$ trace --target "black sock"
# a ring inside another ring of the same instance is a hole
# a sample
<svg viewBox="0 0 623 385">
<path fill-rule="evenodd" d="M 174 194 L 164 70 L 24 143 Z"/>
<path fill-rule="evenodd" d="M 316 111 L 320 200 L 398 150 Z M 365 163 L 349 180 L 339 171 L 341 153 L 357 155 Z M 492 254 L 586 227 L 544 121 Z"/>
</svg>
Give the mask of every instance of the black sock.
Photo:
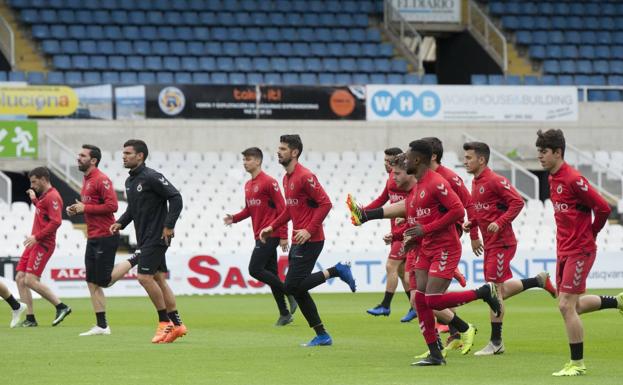
<svg viewBox="0 0 623 385">
<path fill-rule="evenodd" d="M 182 323 L 181 318 L 177 310 L 175 310 L 173 311 L 168 313 L 168 316 L 170 320 L 175 324 L 173 325 L 180 326 Z"/>
<path fill-rule="evenodd" d="M 57 310 L 61 310 L 67 308 L 67 304 L 66 306 L 65 304 L 61 302 L 60 304 L 59 302 L 59 304 L 55 306 Z"/>
<path fill-rule="evenodd" d="M 502 341 L 502 322 L 491 322 L 491 336 L 490 340 L 496 345 L 500 345 Z"/>
<path fill-rule="evenodd" d="M 520 280 L 523 286 L 523 290 L 527 290 L 531 288 L 539 287 L 538 279 L 535 277 L 532 278 L 522 279 Z"/>
<path fill-rule="evenodd" d="M 105 328 L 109 325 L 107 325 L 106 314 L 105 312 L 97 312 L 95 313 L 96 317 L 97 326 L 101 328 Z"/>
<path fill-rule="evenodd" d="M 439 347 L 439 340 L 436 341 L 432 343 L 428 344 L 427 343 L 430 353 L 431 357 L 438 359 L 443 359 L 440 348 Z"/>
<path fill-rule="evenodd" d="M 317 335 L 320 335 L 327 334 L 327 333 L 325 329 L 323 324 L 322 323 L 313 327 L 313 328 Z"/>
<path fill-rule="evenodd" d="M 583 358 L 583 342 L 579 342 L 581 343 L 571 343 L 569 344 L 571 353 L 571 360 L 575 361 L 582 360 Z"/>
<path fill-rule="evenodd" d="M 491 295 L 491 290 L 489 286 L 490 285 L 485 284 L 477 289 L 475 291 L 478 299 L 482 299 L 487 298 Z"/>
<path fill-rule="evenodd" d="M 19 303 L 13 296 L 14 295 L 9 295 L 9 297 L 5 299 L 12 309 L 13 310 L 17 310 L 20 308 L 20 304 Z"/>
<path fill-rule="evenodd" d="M 27 314 L 26 316 L 26 320 L 32 322 L 36 322 L 36 320 L 34 314 Z"/>
<path fill-rule="evenodd" d="M 384 215 L 384 211 L 382 207 L 375 209 L 361 211 L 363 215 L 362 222 L 366 222 L 370 220 L 383 219 Z"/>
<path fill-rule="evenodd" d="M 131 263 L 131 267 L 135 267 L 138 263 L 138 257 L 135 253 L 134 255 L 126 260 Z"/>
<path fill-rule="evenodd" d="M 166 309 L 161 309 L 163 310 L 157 310 L 159 321 L 160 322 L 169 322 L 170 320 L 168 317 Z"/>
<path fill-rule="evenodd" d="M 406 294 L 409 302 L 410 304 L 411 299 L 411 295 L 410 291 L 405 291 Z"/>
<path fill-rule="evenodd" d="M 460 333 L 464 333 L 465 332 L 469 329 L 469 325 L 464 321 L 456 314 L 455 314 L 451 321 L 447 324 L 451 325 L 457 329 Z"/>
<path fill-rule="evenodd" d="M 449 332 L 450 336 L 455 336 L 461 333 L 459 331 L 454 325 L 450 324 L 449 325 Z"/>
<path fill-rule="evenodd" d="M 617 308 L 618 306 L 618 302 L 616 298 L 612 296 L 599 296 L 601 300 L 600 310 L 602 309 Z"/>
<path fill-rule="evenodd" d="M 381 306 L 385 307 L 386 308 L 390 308 L 394 293 L 386 291 L 384 297 L 383 301 L 381 302 Z"/>
<path fill-rule="evenodd" d="M 339 275 L 337 270 L 334 266 L 327 269 L 330 278 L 338 277 Z"/>
</svg>

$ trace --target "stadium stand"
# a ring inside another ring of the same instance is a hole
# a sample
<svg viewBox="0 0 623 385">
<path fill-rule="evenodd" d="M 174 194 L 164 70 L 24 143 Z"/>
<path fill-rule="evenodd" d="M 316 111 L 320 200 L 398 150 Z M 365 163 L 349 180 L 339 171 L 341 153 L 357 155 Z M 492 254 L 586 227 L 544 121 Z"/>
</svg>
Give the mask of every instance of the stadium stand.
<svg viewBox="0 0 623 385">
<path fill-rule="evenodd" d="M 534 65 L 541 68 L 543 77 L 520 76 L 476 75 L 472 76 L 472 84 L 510 85 L 565 85 L 594 86 L 588 92 L 588 101 L 623 101 L 623 93 L 620 89 L 608 89 L 608 86 L 623 86 L 623 3 L 613 1 L 596 1 L 572 2 L 549 0 L 537 2 L 527 2 L 495 0 L 487 2 L 489 14 L 499 19 L 502 27 L 518 47 L 526 50 Z"/>
<path fill-rule="evenodd" d="M 180 0 L 173 5 L 167 1 L 134 1 L 12 0 L 8 3 L 18 13 L 21 23 L 31 30 L 32 37 L 46 56 L 53 71 L 49 74 L 13 72 L 8 75 L 25 79 L 36 84 L 65 83 L 75 85 L 105 82 L 119 84 L 152 83 L 233 84 L 263 83 L 268 84 L 306 84 L 397 83 L 418 84 L 432 80 L 412 74 L 407 61 L 397 56 L 392 45 L 383 41 L 381 33 L 373 21 L 381 18 L 383 1 L 262 1 Z"/>
<path fill-rule="evenodd" d="M 243 186 L 248 177 L 241 166 L 240 154 L 230 152 L 171 152 L 167 153 L 154 151 L 148 160 L 150 166 L 162 171 L 182 193 L 185 198 L 184 210 L 176 228 L 176 237 L 172 248 L 181 252 L 215 248 L 227 255 L 238 253 L 240 248 L 249 247 L 251 228 L 250 220 L 228 229 L 222 224 L 222 215 L 238 210 L 244 202 Z M 352 226 L 345 210 L 340 209 L 347 193 L 351 192 L 363 202 L 374 200 L 388 176 L 382 166 L 383 152 L 304 152 L 301 162 L 315 170 L 335 206 L 324 225 L 326 231 L 337 235 L 327 240 L 327 250 L 355 257 L 359 253 L 385 253 L 385 247 L 381 239 L 389 229 L 388 224 L 380 221 L 357 229 Z M 554 213 L 551 201 L 529 200 L 513 225 L 516 231 L 520 249 L 542 251 L 555 249 Z M 0 218 L 5 224 L 0 231 L 0 237 L 4 255 L 20 256 L 23 240 L 30 228 L 33 214 L 29 205 L 23 202 L 15 202 L 0 211 Z M 59 230 L 58 251 L 72 256 L 81 257 L 86 240 L 85 234 L 72 226 L 69 221 L 64 221 Z M 112 153 L 104 151 L 100 168 L 111 177 L 116 188 L 121 190 L 128 172 L 121 167 L 121 152 Z M 597 239 L 601 251 L 623 251 L 623 225 L 607 223 L 603 235 Z M 467 187 L 471 189 L 471 179 L 460 164 L 456 153 L 448 151 L 444 155 L 444 165 L 450 167 L 464 179 Z M 263 166 L 264 170 L 280 181 L 284 170 L 273 155 L 266 155 Z M 593 156 L 607 159 L 620 168 L 622 153 L 597 151 Z M 137 244 L 133 228 L 129 226 L 121 233 L 129 237 L 130 244 Z M 470 251 L 469 237 L 462 237 L 464 250 Z M 124 212 L 126 205 L 125 201 L 119 201 L 119 212 Z"/>
</svg>

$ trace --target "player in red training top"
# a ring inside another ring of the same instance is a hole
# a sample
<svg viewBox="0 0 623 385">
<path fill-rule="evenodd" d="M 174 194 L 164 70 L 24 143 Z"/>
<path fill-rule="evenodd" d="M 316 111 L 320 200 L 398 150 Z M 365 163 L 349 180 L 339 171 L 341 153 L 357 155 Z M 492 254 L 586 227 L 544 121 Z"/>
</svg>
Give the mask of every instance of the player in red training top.
<svg viewBox="0 0 623 385">
<path fill-rule="evenodd" d="M 543 168 L 549 172 L 550 198 L 553 204 L 556 224 L 557 252 L 556 285 L 558 290 L 559 308 L 565 324 L 570 347 L 571 361 L 560 371 L 553 373 L 554 376 L 572 376 L 586 374 L 586 369 L 583 360 L 583 327 L 579 314 L 610 308 L 623 309 L 623 292 L 615 297 L 610 296 L 582 295 L 586 288 L 586 280 L 596 256 L 596 237 L 605 224 L 611 211 L 608 204 L 580 173 L 564 161 L 565 139 L 562 130 L 551 129 L 544 132 L 538 130 L 536 145 L 538 152 L 538 158 Z"/>
<path fill-rule="evenodd" d="M 323 283 L 329 278 L 338 277 L 349 285 L 352 292 L 356 290 L 355 281 L 352 276 L 349 264 L 340 263 L 326 270 L 312 273 L 323 247 L 325 237 L 322 226 L 322 222 L 328 214 L 332 206 L 328 196 L 314 174 L 298 162 L 303 146 L 300 135 L 281 135 L 278 151 L 279 163 L 284 166 L 286 173 L 283 178 L 283 186 L 286 203 L 286 207 L 272 223 L 260 231 L 260 240 L 266 243 L 274 231 L 284 226 L 291 220 L 293 225 L 292 236 L 291 240 L 292 244 L 289 255 L 289 266 L 285 280 L 285 289 L 286 293 L 294 296 L 301 310 L 309 325 L 316 332 L 316 336 L 304 346 L 311 346 L 332 345 L 332 339 L 325 329 L 319 315 L 315 304 L 308 291 Z"/>
<path fill-rule="evenodd" d="M 399 281 L 400 280 L 409 299 L 410 295 L 408 277 L 404 274 L 405 268 L 406 253 L 401 252 L 402 244 L 402 234 L 406 228 L 404 218 L 391 219 L 391 233 L 384 237 L 385 242 L 391 246 L 386 265 L 386 288 L 383 300 L 380 304 L 373 308 L 367 310 L 367 313 L 376 316 L 389 316 L 391 312 L 391 303 Z M 392 163 L 398 155 L 402 153 L 401 149 L 396 147 L 388 148 L 384 151 L 384 163 L 385 169 L 389 175 L 383 190 L 379 196 L 363 209 L 372 209 L 382 207 L 386 202 L 395 203 L 404 199 L 407 195 L 412 186 L 408 179 L 413 179 L 412 182 L 415 183 L 414 178 L 402 178 L 404 183 L 400 186 L 396 182 L 394 173 Z M 408 313 L 399 321 L 404 322 L 409 322 L 417 317 L 415 310 L 410 307 Z"/>
<path fill-rule="evenodd" d="M 494 283 L 488 283 L 477 289 L 459 292 L 445 293 L 461 256 L 461 246 L 456 229 L 456 223 L 464 214 L 464 208 L 447 181 L 440 175 L 431 170 L 430 165 L 432 154 L 432 149 L 429 143 L 423 140 L 416 140 L 409 144 L 410 149 L 407 153 L 407 172 L 414 175 L 418 181 L 407 199 L 385 208 L 363 211 L 354 204 L 350 206 L 353 223 L 358 224 L 374 219 L 402 217 L 406 216 L 410 227 L 404 232 L 404 247 L 409 250 L 415 238 L 421 238 L 421 245 L 414 264 L 415 279 L 417 287 L 414 297 L 414 303 L 420 319 L 421 330 L 430 352 L 429 356 L 413 364 L 417 366 L 445 365 L 438 339 L 433 310 L 442 310 L 464 304 L 481 298 L 498 314 L 500 307 Z"/>
<path fill-rule="evenodd" d="M 472 212 L 473 208 L 471 201 L 471 196 L 462 179 L 451 169 L 442 165 L 441 162 L 443 158 L 444 149 L 441 140 L 436 137 L 426 137 L 421 139 L 429 143 L 432 149 L 431 169 L 441 175 L 450 185 L 459 198 L 468 215 Z M 449 336 L 446 341 L 444 352 L 460 349 L 462 354 L 467 354 L 471 349 L 477 329 L 473 324 L 468 324 L 468 329 L 461 331 L 450 321 L 452 317 L 452 313 L 456 309 L 451 309 L 450 313 L 444 312 L 440 314 L 435 312 L 439 324 L 448 324 Z M 463 287 L 467 286 L 465 278 L 457 266 L 455 270 L 454 277 Z M 456 224 L 456 230 L 460 238 L 463 233 L 462 226 L 465 217 L 461 217 Z M 465 325 L 460 325 L 463 330 Z"/>
<path fill-rule="evenodd" d="M 281 246 L 283 252 L 288 252 L 287 224 L 274 231 L 275 236 L 268 238 L 266 242 L 260 242 L 258 233 L 265 227 L 269 226 L 272 222 L 286 207 L 277 181 L 262 170 L 263 153 L 258 147 L 252 147 L 243 151 L 243 165 L 246 171 L 251 175 L 251 179 L 245 183 L 245 208 L 235 215 L 226 214 L 224 218 L 224 224 L 230 225 L 251 217 L 255 241 L 255 247 L 252 253 L 249 264 L 249 274 L 256 279 L 270 286 L 274 298 L 280 314 L 275 326 L 284 326 L 294 321 L 292 316 L 297 306 L 293 296 L 287 296 L 290 303 L 290 310 L 286 307 L 284 285 L 278 275 L 278 262 L 277 247 Z"/>
<path fill-rule="evenodd" d="M 32 233 L 24 242 L 25 249 L 16 268 L 17 273 L 16 280 L 21 299 L 28 307 L 26 318 L 22 324 L 23 327 L 34 327 L 39 326 L 34 315 L 31 289 L 39 294 L 56 308 L 56 315 L 51 326 L 57 326 L 65 317 L 71 313 L 71 308 L 63 303 L 52 291 L 49 287 L 40 281 L 41 276 L 46 265 L 54 251 L 56 243 L 56 232 L 62 221 L 63 202 L 58 192 L 50 183 L 50 171 L 45 167 L 37 167 L 29 172 L 30 188 L 27 192 L 32 202 L 36 207 Z"/>
<path fill-rule="evenodd" d="M 84 144 L 77 157 L 78 169 L 84 173 L 84 181 L 81 192 L 81 200 L 67 207 L 66 212 L 70 216 L 83 214 L 87 227 L 87 243 L 85 253 L 85 266 L 86 280 L 96 318 L 96 325 L 79 336 L 110 335 L 111 331 L 106 318 L 106 301 L 103 288 L 109 287 L 124 276 L 137 263 L 137 258 L 133 257 L 114 266 L 116 252 L 119 241 L 119 234 L 110 234 L 109 228 L 115 221 L 114 215 L 118 207 L 117 197 L 111 181 L 98 167 L 101 157 L 101 151 L 97 146 Z"/>
<path fill-rule="evenodd" d="M 489 343 L 474 355 L 481 356 L 499 354 L 503 353 L 505 349 L 502 339 L 502 323 L 505 312 L 504 299 L 509 298 L 530 288 L 539 287 L 548 291 L 552 296 L 556 297 L 556 292 L 550 280 L 548 272 L 542 272 L 532 278 L 520 279 L 512 279 L 512 273 L 510 263 L 516 253 L 517 243 L 512 226 L 512 222 L 520 212 L 524 205 L 522 198 L 506 178 L 496 173 L 487 166 L 490 158 L 490 149 L 486 143 L 478 142 L 472 142 L 463 144 L 464 154 L 464 164 L 468 173 L 474 175 L 471 195 L 474 209 L 469 219 L 464 225 L 465 232 L 470 231 L 471 244 L 473 251 L 476 256 L 482 255 L 484 250 L 484 270 L 485 280 L 496 283 L 503 312 L 498 317 L 491 313 L 491 335 Z M 478 229 L 484 238 L 482 242 L 479 237 Z"/>
</svg>

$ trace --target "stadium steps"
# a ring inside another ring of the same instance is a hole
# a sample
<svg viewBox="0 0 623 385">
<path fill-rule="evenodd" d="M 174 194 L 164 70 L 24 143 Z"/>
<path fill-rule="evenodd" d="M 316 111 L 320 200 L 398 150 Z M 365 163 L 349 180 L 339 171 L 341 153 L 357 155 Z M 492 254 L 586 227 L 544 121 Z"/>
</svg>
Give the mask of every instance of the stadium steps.
<svg viewBox="0 0 623 385">
<path fill-rule="evenodd" d="M 48 71 L 45 60 L 38 52 L 33 41 L 30 39 L 26 29 L 21 26 L 10 7 L 6 5 L 6 2 L 0 2 L 0 14 L 10 25 L 14 33 L 15 43 L 15 61 L 16 61 L 14 70 L 29 72 L 46 72 Z"/>
<path fill-rule="evenodd" d="M 534 66 L 531 61 L 527 55 L 521 55 L 519 51 L 513 42 L 507 38 L 508 71 L 508 75 L 533 76 L 541 76 L 540 72 L 534 70 Z"/>
</svg>

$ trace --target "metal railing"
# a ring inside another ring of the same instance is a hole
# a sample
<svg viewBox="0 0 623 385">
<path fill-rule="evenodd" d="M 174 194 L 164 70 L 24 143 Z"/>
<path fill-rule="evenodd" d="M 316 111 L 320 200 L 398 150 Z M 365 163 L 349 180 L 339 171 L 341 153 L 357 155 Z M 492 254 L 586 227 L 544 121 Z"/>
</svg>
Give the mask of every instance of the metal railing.
<svg viewBox="0 0 623 385">
<path fill-rule="evenodd" d="M 9 206 L 12 202 L 12 182 L 10 178 L 5 174 L 1 171 L 0 172 L 0 200 L 6 202 Z"/>
<path fill-rule="evenodd" d="M 598 191 L 613 203 L 616 203 L 623 198 L 623 173 L 610 167 L 596 159 L 591 153 L 583 151 L 567 142 L 565 150 L 565 161 L 572 166 L 580 171 Z"/>
<path fill-rule="evenodd" d="M 469 0 L 467 11 L 467 18 L 466 22 L 468 30 L 474 37 L 485 49 L 498 64 L 502 69 L 504 73 L 507 73 L 508 67 L 507 41 L 504 35 L 494 24 L 486 14 L 482 11 L 474 0 Z"/>
<path fill-rule="evenodd" d="M 394 45 L 399 48 L 402 53 L 411 63 L 419 74 L 422 74 L 424 70 L 423 67 L 422 36 L 417 31 L 400 13 L 389 0 L 384 0 L 384 29 Z"/>
<path fill-rule="evenodd" d="M 4 55 L 7 58 L 12 70 L 15 66 L 15 42 L 14 33 L 10 25 L 4 18 L 0 16 L 0 50 Z"/>
<path fill-rule="evenodd" d="M 80 189 L 82 184 L 83 174 L 78 168 L 75 153 L 72 151 L 59 140 L 48 133 L 46 133 L 46 156 L 47 166 L 51 169 L 56 171 L 61 174 L 65 181 L 70 184 L 75 188 Z"/>
<path fill-rule="evenodd" d="M 509 179 L 511 183 L 516 189 L 521 196 L 525 199 L 539 199 L 539 181 L 537 177 L 527 169 L 509 158 L 505 155 L 490 147 L 490 157 L 488 166 L 497 173 L 504 176 Z M 481 141 L 476 138 L 466 133 L 463 133 L 463 137 L 465 141 Z"/>
</svg>

